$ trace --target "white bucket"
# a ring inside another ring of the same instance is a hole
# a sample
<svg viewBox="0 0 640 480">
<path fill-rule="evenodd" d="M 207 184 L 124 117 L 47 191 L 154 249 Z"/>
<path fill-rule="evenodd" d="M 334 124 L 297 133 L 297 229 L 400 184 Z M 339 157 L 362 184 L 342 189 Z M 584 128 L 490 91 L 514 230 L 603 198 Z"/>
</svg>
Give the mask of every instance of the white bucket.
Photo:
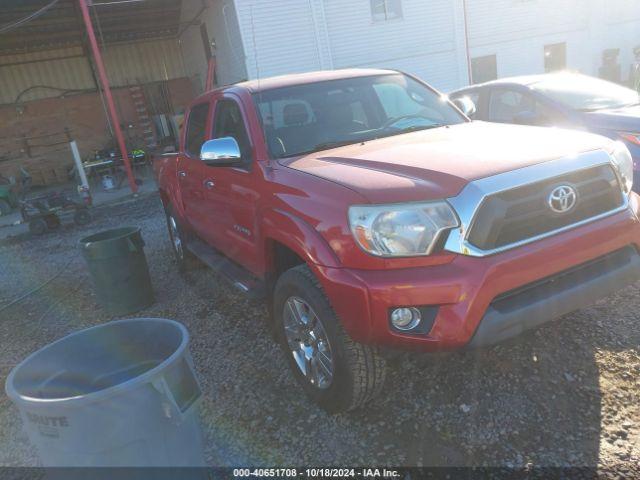
<svg viewBox="0 0 640 480">
<path fill-rule="evenodd" d="M 114 179 L 112 175 L 104 175 L 101 177 L 102 185 L 105 191 L 106 190 L 111 190 L 115 189 L 115 183 Z"/>
</svg>

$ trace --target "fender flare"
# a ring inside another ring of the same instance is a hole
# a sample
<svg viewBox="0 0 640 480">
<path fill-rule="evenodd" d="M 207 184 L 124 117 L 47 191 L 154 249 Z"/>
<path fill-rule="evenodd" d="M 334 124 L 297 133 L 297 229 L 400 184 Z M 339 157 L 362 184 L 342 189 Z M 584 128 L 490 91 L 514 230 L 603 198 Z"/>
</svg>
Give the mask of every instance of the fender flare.
<svg viewBox="0 0 640 480">
<path fill-rule="evenodd" d="M 263 239 L 276 241 L 291 249 L 313 269 L 318 265 L 327 267 L 340 268 L 341 264 L 336 254 L 323 237 L 309 223 L 298 217 L 279 209 L 271 209 L 263 212 L 262 218 L 263 230 Z"/>
</svg>

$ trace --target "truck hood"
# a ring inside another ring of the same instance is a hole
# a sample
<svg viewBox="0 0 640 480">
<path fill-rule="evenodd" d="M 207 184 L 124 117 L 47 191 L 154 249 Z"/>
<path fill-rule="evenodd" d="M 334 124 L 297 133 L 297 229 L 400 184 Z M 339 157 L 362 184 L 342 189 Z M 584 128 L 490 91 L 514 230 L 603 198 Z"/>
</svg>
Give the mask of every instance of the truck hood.
<svg viewBox="0 0 640 480">
<path fill-rule="evenodd" d="M 288 167 L 338 183 L 359 193 L 372 203 L 394 203 L 447 198 L 457 195 L 465 185 L 474 180 L 539 163 L 606 147 L 611 141 L 603 137 L 582 132 L 549 128 L 496 124 L 475 121 L 457 125 L 399 135 L 337 148 L 299 157 L 284 159 L 279 162 Z"/>
</svg>

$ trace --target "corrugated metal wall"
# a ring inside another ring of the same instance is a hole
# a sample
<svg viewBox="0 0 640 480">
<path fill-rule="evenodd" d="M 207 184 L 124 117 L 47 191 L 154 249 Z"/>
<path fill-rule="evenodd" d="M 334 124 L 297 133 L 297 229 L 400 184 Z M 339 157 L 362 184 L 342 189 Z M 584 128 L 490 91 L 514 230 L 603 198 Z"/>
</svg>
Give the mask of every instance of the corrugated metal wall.
<svg viewBox="0 0 640 480">
<path fill-rule="evenodd" d="M 0 57 L 0 104 L 14 103 L 20 93 L 31 87 L 42 85 L 64 89 L 90 89 L 95 87 L 87 58 L 82 56 L 82 47 L 69 48 L 29 54 L 6 56 Z M 36 88 L 21 96 L 20 101 L 26 101 L 60 95 L 61 91 L 41 88 Z"/>
<path fill-rule="evenodd" d="M 47 86 L 65 90 L 92 90 L 96 88 L 88 58 L 84 56 L 81 46 L 41 52 L 0 57 L 0 104 L 13 104 L 20 93 L 31 87 L 38 86 Z M 109 46 L 102 51 L 110 82 L 113 87 L 179 78 L 186 76 L 177 40 L 170 39 Z M 54 89 L 36 88 L 21 96 L 20 101 L 27 101 L 58 96 L 63 91 Z"/>
<path fill-rule="evenodd" d="M 123 45 L 110 46 L 103 53 L 105 64 L 111 83 L 115 86 L 119 86 L 178 78 L 186 76 L 178 42 L 178 40 L 161 40 Z"/>
</svg>

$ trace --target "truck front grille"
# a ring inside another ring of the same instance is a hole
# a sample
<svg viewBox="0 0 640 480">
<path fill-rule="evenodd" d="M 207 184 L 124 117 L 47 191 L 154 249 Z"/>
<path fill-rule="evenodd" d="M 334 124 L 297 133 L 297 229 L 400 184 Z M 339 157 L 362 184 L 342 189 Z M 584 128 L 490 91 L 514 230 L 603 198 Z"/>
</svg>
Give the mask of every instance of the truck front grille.
<svg viewBox="0 0 640 480">
<path fill-rule="evenodd" d="M 615 173 L 610 165 L 605 164 L 569 173 L 489 195 L 483 199 L 474 217 L 467 239 L 470 244 L 484 251 L 489 251 L 528 240 L 547 233 L 573 225 L 617 209 L 624 204 L 624 198 Z M 548 198 L 553 188 L 565 184 L 571 185 L 577 191 L 577 202 L 574 208 L 566 213 L 553 213 L 548 204 Z"/>
</svg>

